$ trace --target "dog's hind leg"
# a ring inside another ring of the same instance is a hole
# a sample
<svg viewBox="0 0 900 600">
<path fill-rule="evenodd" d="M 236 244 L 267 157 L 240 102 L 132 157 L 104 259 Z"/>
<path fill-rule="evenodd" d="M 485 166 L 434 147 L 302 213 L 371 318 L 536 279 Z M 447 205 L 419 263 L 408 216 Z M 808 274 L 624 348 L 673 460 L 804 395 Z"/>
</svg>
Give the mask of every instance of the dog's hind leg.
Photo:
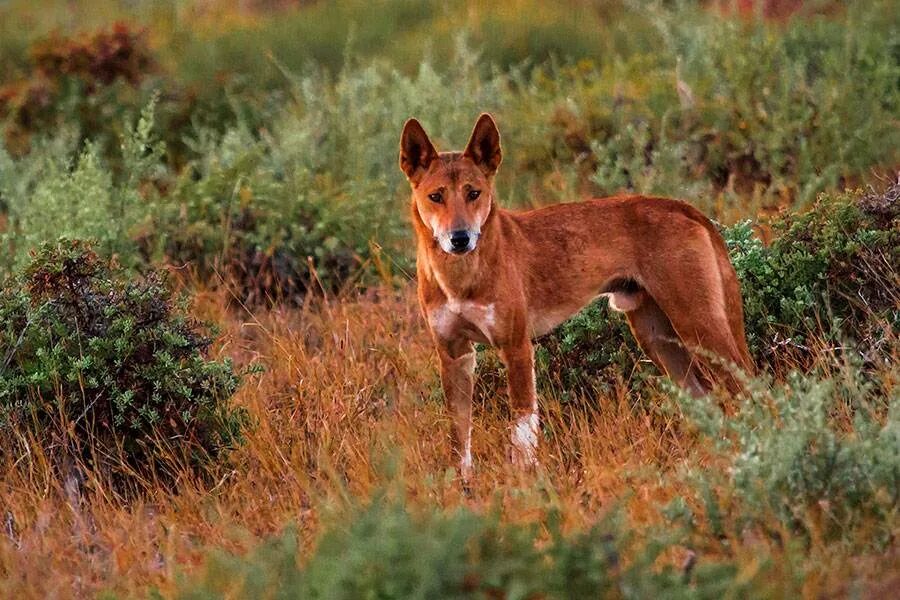
<svg viewBox="0 0 900 600">
<path fill-rule="evenodd" d="M 732 393 L 740 392 L 742 385 L 733 370 L 733 365 L 743 368 L 746 363 L 745 356 L 735 338 L 723 301 L 717 273 L 705 277 L 698 267 L 695 280 L 689 281 L 673 281 L 657 304 L 658 309 L 664 314 L 682 345 L 694 360 L 692 368 L 707 376 L 710 382 L 715 381 L 722 384 Z M 707 282 L 713 276 L 717 278 L 714 283 Z"/>
<path fill-rule="evenodd" d="M 642 290 L 633 295 L 630 303 L 618 302 L 616 310 L 623 306 L 630 309 L 625 312 L 630 328 L 640 347 L 667 376 L 695 396 L 705 395 L 710 389 L 708 379 L 702 372 L 696 360 L 684 346 L 667 316 L 649 294 Z"/>
<path fill-rule="evenodd" d="M 643 266 L 639 282 L 666 317 L 683 346 L 695 360 L 699 370 L 710 377 L 710 382 L 721 383 L 732 393 L 738 393 L 743 387 L 733 368 L 752 368 L 745 347 L 743 336 L 741 302 L 739 286 L 728 261 L 725 246 L 715 233 L 698 223 L 685 227 L 683 239 L 662 238 L 657 251 L 668 260 L 678 260 L 679 270 L 670 269 L 666 260 L 649 261 Z"/>
</svg>

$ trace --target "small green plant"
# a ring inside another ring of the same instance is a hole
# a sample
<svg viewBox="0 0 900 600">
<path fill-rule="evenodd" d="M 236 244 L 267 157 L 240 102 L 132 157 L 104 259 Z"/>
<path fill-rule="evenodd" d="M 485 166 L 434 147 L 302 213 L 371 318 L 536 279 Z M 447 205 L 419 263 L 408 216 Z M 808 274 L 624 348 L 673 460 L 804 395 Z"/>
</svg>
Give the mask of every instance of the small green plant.
<svg viewBox="0 0 900 600">
<path fill-rule="evenodd" d="M 621 531 L 614 519 L 603 520 L 591 529 L 568 536 L 561 534 L 558 514 L 552 513 L 546 524 L 550 536 L 542 535 L 537 525 L 503 524 L 497 514 L 482 515 L 465 508 L 446 513 L 434 509 L 420 513 L 413 512 L 404 502 L 377 496 L 368 507 L 356 509 L 326 530 L 307 560 L 293 528 L 273 538 L 246 558 L 218 552 L 212 555 L 202 576 L 184 580 L 177 598 L 196 600 L 221 597 L 225 593 L 234 598 L 287 597 L 348 599 L 363 598 L 403 599 L 495 597 L 508 598 L 607 598 L 690 597 L 711 598 L 765 593 L 767 564 L 764 560 L 756 574 L 743 577 L 735 565 L 712 560 L 688 573 L 671 564 L 661 567 L 653 563 L 681 538 L 677 532 L 651 534 L 649 541 L 640 542 Z"/>
<path fill-rule="evenodd" d="M 895 397 L 884 397 L 853 364 L 847 364 L 832 376 L 823 378 L 795 373 L 778 385 L 767 379 L 754 381 L 736 410 L 727 415 L 714 403 L 680 394 L 677 401 L 688 422 L 698 430 L 724 466 L 717 469 L 694 469 L 690 474 L 697 490 L 720 490 L 696 501 L 708 513 L 733 517 L 724 520 L 735 527 L 727 534 L 739 536 L 744 528 L 756 528 L 784 542 L 783 534 L 829 543 L 838 540 L 877 550 L 890 543 L 900 514 L 900 416 Z"/>
<path fill-rule="evenodd" d="M 638 125 L 630 123 L 603 142 L 596 141 L 592 149 L 597 158 L 597 165 L 593 180 L 601 190 L 610 193 L 625 190 L 648 195 L 659 195 L 682 198 L 700 198 L 711 195 L 711 183 L 693 180 L 689 171 L 688 158 L 691 152 L 687 143 L 662 139 L 654 140 L 648 124 L 641 121 Z"/>
<path fill-rule="evenodd" d="M 42 246 L 22 275 L 5 283 L 0 296 L 0 428 L 9 440 L 13 431 L 26 431 L 57 459 L 79 462 L 119 477 L 134 472 L 159 474 L 179 465 L 201 466 L 238 442 L 248 418 L 244 409 L 231 405 L 231 398 L 241 381 L 229 360 L 208 360 L 205 355 L 212 341 L 201 324 L 184 315 L 184 307 L 175 302 L 162 274 L 155 272 L 129 282 L 82 242 L 62 240 Z"/>
<path fill-rule="evenodd" d="M 134 122 L 127 125 L 119 146 L 120 169 L 113 169 L 95 144 L 88 142 L 80 150 L 77 138 L 65 130 L 55 139 L 37 141 L 33 153 L 16 160 L 0 149 L 0 208 L 6 215 L 6 228 L 0 228 L 0 242 L 6 251 L 0 258 L 0 271 L 8 273 L 25 265 L 30 259 L 31 251 L 60 237 L 95 240 L 97 250 L 107 256 L 115 256 L 123 266 L 131 268 L 143 265 L 148 257 L 157 258 L 151 245 L 138 243 L 143 231 L 149 228 L 156 205 L 155 180 L 165 174 L 165 167 L 161 162 L 166 148 L 153 133 L 156 103 L 154 98 Z"/>
</svg>

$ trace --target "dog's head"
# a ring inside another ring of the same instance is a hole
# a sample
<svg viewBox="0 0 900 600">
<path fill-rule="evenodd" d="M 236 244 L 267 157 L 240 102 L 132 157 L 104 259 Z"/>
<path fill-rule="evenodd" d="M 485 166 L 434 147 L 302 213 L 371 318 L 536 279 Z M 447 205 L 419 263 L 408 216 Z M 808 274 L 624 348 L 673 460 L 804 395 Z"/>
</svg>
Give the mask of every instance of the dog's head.
<svg viewBox="0 0 900 600">
<path fill-rule="evenodd" d="M 400 147 L 400 167 L 411 183 L 414 203 L 423 222 L 429 228 L 443 251 L 453 254 L 465 254 L 475 249 L 483 226 L 490 213 L 493 200 L 493 179 L 501 161 L 500 134 L 492 117 L 485 113 L 479 117 L 464 152 L 437 152 L 420 123 L 414 119 L 407 120 L 402 133 Z"/>
</svg>

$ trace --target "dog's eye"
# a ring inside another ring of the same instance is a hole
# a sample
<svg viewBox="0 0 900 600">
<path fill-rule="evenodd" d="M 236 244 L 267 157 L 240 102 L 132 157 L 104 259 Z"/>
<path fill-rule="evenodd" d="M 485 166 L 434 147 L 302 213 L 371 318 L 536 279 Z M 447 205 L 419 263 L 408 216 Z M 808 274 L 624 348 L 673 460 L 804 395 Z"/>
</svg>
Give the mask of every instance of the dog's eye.
<svg viewBox="0 0 900 600">
<path fill-rule="evenodd" d="M 442 200 L 442 196 L 440 192 L 435 192 L 428 195 L 429 200 L 436 203 L 440 203 Z"/>
<path fill-rule="evenodd" d="M 469 201 L 473 201 L 477 199 L 480 195 L 481 191 L 479 190 L 473 190 L 475 189 L 468 191 L 467 198 Z"/>
</svg>

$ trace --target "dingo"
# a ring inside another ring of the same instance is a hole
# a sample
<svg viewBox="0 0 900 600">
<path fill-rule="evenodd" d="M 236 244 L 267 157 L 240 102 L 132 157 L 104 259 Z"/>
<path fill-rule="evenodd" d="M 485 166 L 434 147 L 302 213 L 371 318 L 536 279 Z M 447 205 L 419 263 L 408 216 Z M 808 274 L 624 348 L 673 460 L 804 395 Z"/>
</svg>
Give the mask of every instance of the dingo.
<svg viewBox="0 0 900 600">
<path fill-rule="evenodd" d="M 713 356 L 749 371 L 753 367 L 745 341 L 742 302 L 738 281 L 722 239 L 710 221 L 694 208 L 681 201 L 632 195 L 555 205 L 525 212 L 506 211 L 497 204 L 493 178 L 501 162 L 500 134 L 492 117 L 485 113 L 478 119 L 464 152 L 437 152 L 420 123 L 412 118 L 404 125 L 400 146 L 400 166 L 412 187 L 411 214 L 417 240 L 418 299 L 438 350 L 443 391 L 454 420 L 454 442 L 464 482 L 472 475 L 471 438 L 471 405 L 475 364 L 474 341 L 496 347 L 508 370 L 508 390 L 515 420 L 511 428 L 514 461 L 535 465 L 539 423 L 531 339 L 549 332 L 598 296 L 606 296 L 612 309 L 623 312 L 639 345 L 664 373 L 697 396 L 707 393 L 715 380 L 735 391 L 740 386 L 728 367 Z"/>
</svg>

